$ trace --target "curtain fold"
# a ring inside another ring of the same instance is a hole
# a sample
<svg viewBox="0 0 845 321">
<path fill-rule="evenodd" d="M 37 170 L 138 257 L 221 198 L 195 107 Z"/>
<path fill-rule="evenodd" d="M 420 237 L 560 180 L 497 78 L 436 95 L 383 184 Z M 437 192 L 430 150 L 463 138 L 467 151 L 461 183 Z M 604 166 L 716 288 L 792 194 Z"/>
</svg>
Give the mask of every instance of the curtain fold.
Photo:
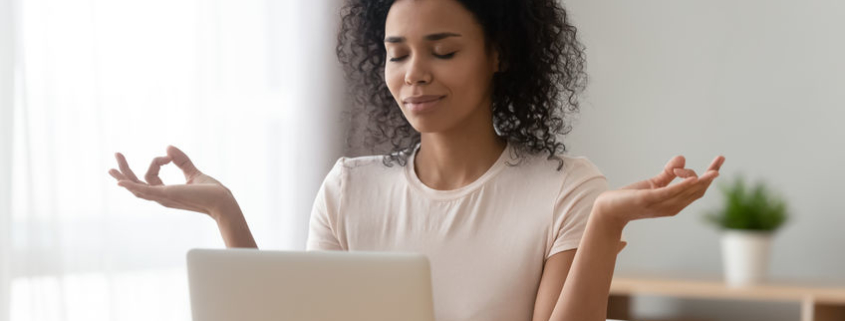
<svg viewBox="0 0 845 321">
<path fill-rule="evenodd" d="M 15 17 L 13 13 L 16 7 L 12 0 L 0 0 L 0 321 L 8 321 L 10 314 L 11 254 L 11 160 L 13 117 L 15 65 Z"/>
<path fill-rule="evenodd" d="M 200 169 L 224 183 L 234 192 L 260 247 L 267 249 L 303 249 L 310 207 L 322 179 L 340 153 L 344 123 L 341 119 L 343 85 L 333 51 L 338 7 L 331 2 L 170 0 L 130 1 L 104 0 L 27 0 L 11 11 L 12 0 L 0 0 L 0 18 L 0 100 L 0 166 L 0 209 L 0 294 L 0 321 L 47 320 L 181 320 L 190 319 L 184 254 L 192 247 L 224 247 L 214 222 L 202 214 L 170 209 L 137 198 L 118 187 L 106 171 L 117 166 L 112 154 L 123 151 L 136 174 L 142 178 L 152 158 L 163 155 L 168 144 L 182 148 Z M 185 182 L 180 172 L 170 165 L 160 171 L 165 184 Z M 18 69 L 20 77 L 12 85 L 10 68 Z M 4 54 L 20 52 L 15 61 Z M 17 21 L 18 28 L 11 30 L 11 21 Z"/>
</svg>

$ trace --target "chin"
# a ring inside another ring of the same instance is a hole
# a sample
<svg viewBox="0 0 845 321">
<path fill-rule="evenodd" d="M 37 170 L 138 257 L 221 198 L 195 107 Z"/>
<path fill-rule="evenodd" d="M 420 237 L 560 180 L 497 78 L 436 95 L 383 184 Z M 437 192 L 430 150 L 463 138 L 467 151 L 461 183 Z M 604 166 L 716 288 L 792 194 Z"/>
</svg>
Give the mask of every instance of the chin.
<svg viewBox="0 0 845 321">
<path fill-rule="evenodd" d="M 413 128 L 420 133 L 430 133 L 443 131 L 448 128 L 449 124 L 444 123 L 437 114 L 433 114 L 411 115 L 409 117 L 408 113 L 403 110 L 405 113 L 405 117 Z"/>
<path fill-rule="evenodd" d="M 432 120 L 414 120 L 410 122 L 411 126 L 418 132 L 422 134 L 429 133 L 433 133 L 445 131 L 442 124 Z"/>
</svg>

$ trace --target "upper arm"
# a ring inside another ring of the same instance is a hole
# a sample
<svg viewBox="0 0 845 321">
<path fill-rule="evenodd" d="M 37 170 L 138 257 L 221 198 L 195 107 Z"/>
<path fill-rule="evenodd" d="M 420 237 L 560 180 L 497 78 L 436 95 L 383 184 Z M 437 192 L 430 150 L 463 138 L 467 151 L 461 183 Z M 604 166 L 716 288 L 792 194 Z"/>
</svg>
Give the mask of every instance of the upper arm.
<svg viewBox="0 0 845 321">
<path fill-rule="evenodd" d="M 343 246 L 337 236 L 337 218 L 339 214 L 343 194 L 342 189 L 342 174 L 343 158 L 340 158 L 324 180 L 315 198 L 309 223 L 309 230 L 306 243 L 306 250 L 343 250 Z"/>
<path fill-rule="evenodd" d="M 541 278 L 536 297 L 532 321 L 548 321 L 556 305 L 566 280 L 568 273 L 571 268 L 574 261 L 577 249 L 573 249 L 554 254 L 545 262 Z M 619 243 L 618 254 L 628 244 L 624 241 Z"/>
<path fill-rule="evenodd" d="M 532 321 L 548 321 L 561 292 L 567 276 L 575 257 L 576 249 L 572 249 L 554 254 L 545 262 L 542 275 L 535 302 L 534 311 Z"/>
</svg>

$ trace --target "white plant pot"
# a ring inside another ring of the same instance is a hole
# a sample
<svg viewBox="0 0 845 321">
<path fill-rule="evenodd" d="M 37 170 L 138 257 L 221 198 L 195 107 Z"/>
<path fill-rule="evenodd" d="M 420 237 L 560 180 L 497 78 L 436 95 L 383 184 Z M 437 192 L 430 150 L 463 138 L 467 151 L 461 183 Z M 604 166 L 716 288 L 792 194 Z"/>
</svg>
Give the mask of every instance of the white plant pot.
<svg viewBox="0 0 845 321">
<path fill-rule="evenodd" d="M 735 287 L 744 287 L 759 284 L 765 281 L 768 270 L 772 233 L 764 232 L 737 230 L 724 230 L 721 240 L 722 246 L 723 264 L 725 276 L 725 280 L 728 286 Z"/>
</svg>

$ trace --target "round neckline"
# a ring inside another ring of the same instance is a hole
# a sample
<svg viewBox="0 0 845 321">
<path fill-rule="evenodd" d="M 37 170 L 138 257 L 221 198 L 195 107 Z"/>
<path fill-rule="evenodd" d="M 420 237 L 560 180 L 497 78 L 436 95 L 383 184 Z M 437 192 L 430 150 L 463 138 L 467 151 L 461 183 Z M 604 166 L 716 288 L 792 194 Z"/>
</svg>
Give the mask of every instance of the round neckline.
<svg viewBox="0 0 845 321">
<path fill-rule="evenodd" d="M 466 185 L 456 189 L 446 190 L 440 190 L 432 188 L 424 184 L 419 178 L 416 172 L 414 162 L 421 145 L 419 142 L 410 156 L 406 165 L 405 173 L 409 184 L 422 193 L 433 199 L 439 200 L 456 198 L 464 196 L 474 191 L 483 185 L 499 172 L 506 166 L 506 157 L 510 154 L 511 146 L 508 142 L 504 149 L 497 159 L 487 171 L 474 181 Z"/>
</svg>

